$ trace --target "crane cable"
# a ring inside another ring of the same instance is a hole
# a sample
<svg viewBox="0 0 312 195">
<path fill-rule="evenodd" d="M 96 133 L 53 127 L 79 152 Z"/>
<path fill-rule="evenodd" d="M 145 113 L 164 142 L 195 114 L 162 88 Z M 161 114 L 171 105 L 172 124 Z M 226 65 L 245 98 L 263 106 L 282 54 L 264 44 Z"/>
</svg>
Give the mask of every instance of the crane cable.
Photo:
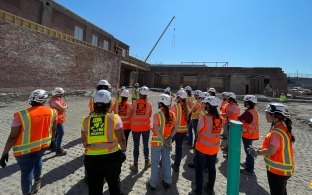
<svg viewBox="0 0 312 195">
<path fill-rule="evenodd" d="M 175 48 L 175 28 L 176 24 L 175 26 L 175 20 L 174 23 L 173 34 L 172 47 Z"/>
</svg>

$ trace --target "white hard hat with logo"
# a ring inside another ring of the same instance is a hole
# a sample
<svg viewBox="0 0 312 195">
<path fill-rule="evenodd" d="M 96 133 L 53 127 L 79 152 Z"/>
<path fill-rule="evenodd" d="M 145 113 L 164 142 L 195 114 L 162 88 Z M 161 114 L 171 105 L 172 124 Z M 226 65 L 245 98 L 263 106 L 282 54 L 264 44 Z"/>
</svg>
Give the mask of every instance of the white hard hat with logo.
<svg viewBox="0 0 312 195">
<path fill-rule="evenodd" d="M 204 99 L 205 98 L 210 96 L 208 92 L 201 92 L 199 95 L 199 97 Z"/>
<path fill-rule="evenodd" d="M 207 103 L 211 105 L 212 106 L 219 106 L 220 102 L 220 101 L 217 97 L 213 96 L 208 96 L 210 97 L 205 97 L 205 100 L 204 98 L 203 103 Z"/>
<path fill-rule="evenodd" d="M 186 91 L 192 91 L 192 88 L 189 86 L 187 86 L 183 89 Z"/>
<path fill-rule="evenodd" d="M 177 97 L 180 97 L 182 99 L 186 99 L 187 98 L 187 94 L 185 90 L 179 90 L 177 93 Z"/>
<path fill-rule="evenodd" d="M 171 104 L 171 99 L 169 95 L 167 94 L 162 94 L 158 96 L 157 101 L 158 103 L 162 103 L 166 106 L 170 106 Z"/>
<path fill-rule="evenodd" d="M 124 90 L 120 93 L 121 98 L 122 97 L 127 97 L 127 99 L 130 95 L 130 94 L 129 90 L 126 89 Z"/>
<path fill-rule="evenodd" d="M 144 95 L 148 95 L 149 93 L 149 88 L 146 86 L 144 86 L 139 89 L 139 94 Z"/>
<path fill-rule="evenodd" d="M 100 80 L 97 85 L 97 86 L 104 85 L 110 87 L 111 86 L 108 82 L 107 80 Z"/>
<path fill-rule="evenodd" d="M 30 102 L 35 102 L 44 104 L 48 97 L 48 93 L 45 90 L 41 89 L 37 89 L 32 92 L 31 93 L 29 97 Z"/>
<path fill-rule="evenodd" d="M 209 87 L 208 92 L 211 92 L 216 93 L 216 92 L 215 88 L 210 88 Z"/>
<path fill-rule="evenodd" d="M 63 95 L 65 92 L 63 88 L 59 87 L 55 87 L 52 91 L 52 96 L 61 95 Z"/>
<path fill-rule="evenodd" d="M 97 90 L 94 96 L 94 103 L 102 103 L 106 104 L 110 103 L 111 99 L 111 93 L 109 91 L 105 90 L 99 90 L 98 92 Z"/>
<path fill-rule="evenodd" d="M 275 114 L 273 113 L 280 113 L 284 116 L 286 117 L 290 117 L 290 114 L 288 110 L 287 106 L 283 105 L 285 104 L 277 103 L 270 103 L 265 110 L 265 112 L 271 113 Z"/>
<path fill-rule="evenodd" d="M 236 95 L 232 92 L 228 92 L 226 96 L 229 98 L 231 98 L 236 99 Z"/>
<path fill-rule="evenodd" d="M 194 96 L 195 95 L 199 96 L 200 95 L 202 91 L 200 90 L 195 90 L 194 92 Z"/>
<path fill-rule="evenodd" d="M 245 95 L 243 99 L 243 101 L 249 101 L 255 104 L 257 103 L 257 99 L 256 96 L 252 95 Z"/>
</svg>

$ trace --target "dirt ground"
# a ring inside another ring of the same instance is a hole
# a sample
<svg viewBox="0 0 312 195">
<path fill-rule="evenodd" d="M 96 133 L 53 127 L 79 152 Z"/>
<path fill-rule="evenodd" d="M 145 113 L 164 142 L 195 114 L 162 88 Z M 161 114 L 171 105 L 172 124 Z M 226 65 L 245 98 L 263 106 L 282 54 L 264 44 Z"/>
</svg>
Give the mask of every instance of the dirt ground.
<svg viewBox="0 0 312 195">
<path fill-rule="evenodd" d="M 65 133 L 63 143 L 64 148 L 69 153 L 65 156 L 61 157 L 55 157 L 54 153 L 47 152 L 43 158 L 43 185 L 38 194 L 51 195 L 55 195 L 64 194 L 69 195 L 84 194 L 88 193 L 87 187 L 84 181 L 83 152 L 84 152 L 80 136 L 80 124 L 82 116 L 88 115 L 88 97 L 82 93 L 78 95 L 67 96 L 67 102 L 69 106 L 67 113 L 67 121 L 65 124 Z M 130 172 L 129 167 L 133 162 L 132 152 L 133 148 L 132 136 L 130 134 L 127 152 L 127 158 L 122 167 L 122 172 L 120 177 L 122 191 L 126 194 L 188 194 L 191 190 L 195 188 L 195 174 L 193 169 L 188 168 L 187 164 L 191 162 L 193 158 L 193 152 L 187 144 L 183 145 L 183 157 L 179 173 L 173 172 L 173 183 L 171 188 L 166 191 L 161 184 L 161 170 L 156 192 L 151 192 L 146 190 L 145 184 L 150 175 L 150 169 L 144 169 L 143 148 L 140 149 L 139 166 L 139 171 L 136 175 Z M 286 103 L 292 115 L 293 127 L 293 131 L 296 141 L 294 145 L 296 166 L 295 173 L 288 181 L 288 194 L 312 194 L 312 189 L 310 185 L 312 181 L 312 153 L 311 149 L 312 139 L 312 130 L 307 123 L 312 114 L 312 108 L 311 103 L 290 102 Z M 269 190 L 264 162 L 262 157 L 258 157 L 255 161 L 255 176 L 240 175 L 240 187 L 239 194 L 269 194 Z M 0 150 L 2 151 L 7 138 L 9 134 L 13 113 L 28 107 L 28 102 L 20 97 L 16 97 L 17 101 L 12 102 L 4 98 L 0 99 Z M 0 169 L 0 194 L 10 194 L 12 195 L 21 194 L 20 179 L 20 172 L 11 150 L 8 166 L 4 169 Z M 226 194 L 227 179 L 226 178 L 227 161 L 221 150 L 218 154 L 217 175 L 215 186 L 215 190 L 216 194 Z M 265 134 L 269 129 L 270 125 L 265 120 L 264 110 L 268 102 L 258 102 L 257 107 L 260 118 L 260 123 L 261 137 L 259 141 L 254 142 L 254 146 L 259 146 Z M 151 92 L 149 98 L 153 105 L 153 112 L 157 112 L 156 102 L 157 92 Z M 241 163 L 246 158 L 243 150 L 241 150 Z M 104 186 L 104 194 L 109 194 L 106 183 Z M 241 100 L 239 104 L 242 112 L 244 110 Z M 208 181 L 206 172 L 204 182 Z M 174 149 L 171 154 L 174 156 Z"/>
</svg>

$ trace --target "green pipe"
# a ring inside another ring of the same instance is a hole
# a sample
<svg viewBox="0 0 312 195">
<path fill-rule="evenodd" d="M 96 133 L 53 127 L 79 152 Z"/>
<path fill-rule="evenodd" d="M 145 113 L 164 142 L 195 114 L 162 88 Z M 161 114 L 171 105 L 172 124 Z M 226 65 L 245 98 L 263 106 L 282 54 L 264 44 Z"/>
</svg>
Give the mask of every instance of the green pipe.
<svg viewBox="0 0 312 195">
<path fill-rule="evenodd" d="M 227 173 L 227 195 L 238 195 L 239 193 L 240 177 L 240 157 L 242 129 L 242 123 L 238 121 L 232 120 L 230 120 L 228 142 L 228 152 Z"/>
</svg>

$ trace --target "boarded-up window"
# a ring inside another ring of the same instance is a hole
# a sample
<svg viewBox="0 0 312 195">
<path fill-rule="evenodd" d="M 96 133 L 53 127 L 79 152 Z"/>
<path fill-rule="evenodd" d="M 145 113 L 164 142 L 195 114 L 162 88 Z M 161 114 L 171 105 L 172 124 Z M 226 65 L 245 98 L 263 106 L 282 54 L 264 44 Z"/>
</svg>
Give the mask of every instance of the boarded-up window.
<svg viewBox="0 0 312 195">
<path fill-rule="evenodd" d="M 181 84 L 183 84 L 183 86 L 190 86 L 196 88 L 197 86 L 198 76 L 183 76 L 183 79 Z"/>
<path fill-rule="evenodd" d="M 104 41 L 103 46 L 104 50 L 109 50 L 109 41 L 105 40 Z"/>
<path fill-rule="evenodd" d="M 98 36 L 96 35 L 92 35 L 92 45 L 97 46 L 98 46 Z"/>
<path fill-rule="evenodd" d="M 210 87 L 217 88 L 223 88 L 224 87 L 223 84 L 223 78 L 210 78 Z"/>
<path fill-rule="evenodd" d="M 169 76 L 167 75 L 163 75 L 159 76 L 161 77 L 161 84 L 164 88 L 164 86 L 169 86 Z"/>
<path fill-rule="evenodd" d="M 79 40 L 83 41 L 83 29 L 81 27 L 77 26 L 75 26 L 74 35 L 75 38 Z"/>
</svg>

